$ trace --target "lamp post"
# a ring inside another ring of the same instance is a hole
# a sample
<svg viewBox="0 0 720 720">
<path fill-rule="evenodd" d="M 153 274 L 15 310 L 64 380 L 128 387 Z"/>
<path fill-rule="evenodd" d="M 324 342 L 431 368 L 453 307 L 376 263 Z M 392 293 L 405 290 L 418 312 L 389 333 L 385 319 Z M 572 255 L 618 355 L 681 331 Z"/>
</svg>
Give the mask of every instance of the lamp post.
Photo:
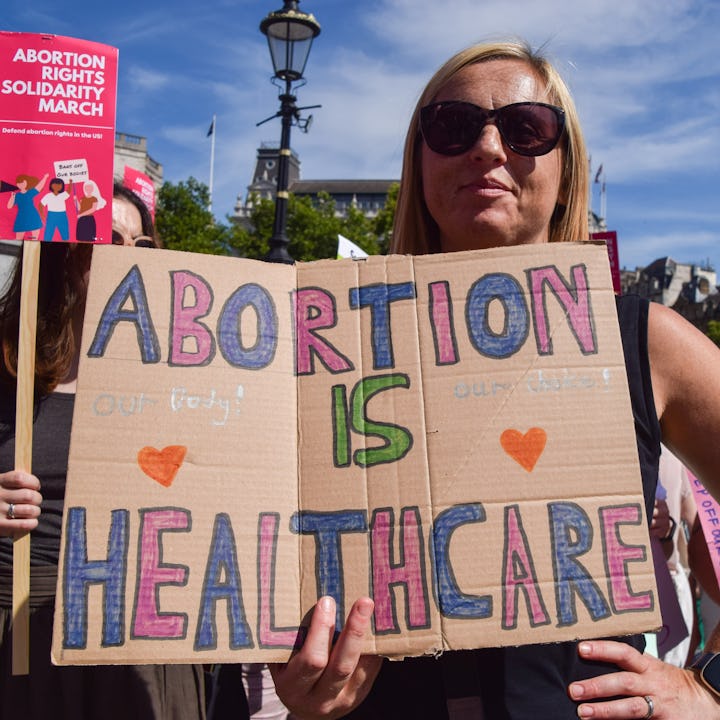
<svg viewBox="0 0 720 720">
<path fill-rule="evenodd" d="M 306 133 L 312 118 L 301 118 L 300 111 L 321 106 L 297 107 L 292 83 L 299 87 L 305 84 L 303 73 L 313 40 L 320 32 L 320 26 L 313 16 L 299 11 L 297 0 L 284 0 L 284 8 L 270 13 L 260 22 L 260 30 L 267 38 L 274 70 L 273 82 L 281 89 L 279 97 L 281 105 L 278 112 L 257 124 L 258 126 L 276 117 L 280 117 L 282 125 L 278 167 L 273 234 L 270 240 L 270 251 L 264 260 L 290 264 L 294 262 L 287 249 L 289 241 L 286 232 L 288 196 L 288 179 L 290 155 L 290 134 L 292 125 L 296 125 Z"/>
</svg>

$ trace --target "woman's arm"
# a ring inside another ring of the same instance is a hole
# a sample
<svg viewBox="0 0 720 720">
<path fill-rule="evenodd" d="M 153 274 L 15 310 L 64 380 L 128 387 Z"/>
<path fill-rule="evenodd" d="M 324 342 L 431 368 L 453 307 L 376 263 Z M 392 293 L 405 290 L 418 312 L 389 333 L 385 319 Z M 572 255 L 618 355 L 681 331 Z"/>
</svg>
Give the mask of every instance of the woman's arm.
<svg viewBox="0 0 720 720">
<path fill-rule="evenodd" d="M 46 173 L 43 177 L 38 183 L 35 188 L 39 194 L 41 192 L 50 174 Z"/>
<path fill-rule="evenodd" d="M 664 442 L 701 481 L 714 497 L 720 498 L 720 443 L 714 434 L 720 433 L 720 350 L 713 342 L 676 312 L 656 303 L 651 303 L 649 315 L 648 343 L 653 391 Z"/>
</svg>

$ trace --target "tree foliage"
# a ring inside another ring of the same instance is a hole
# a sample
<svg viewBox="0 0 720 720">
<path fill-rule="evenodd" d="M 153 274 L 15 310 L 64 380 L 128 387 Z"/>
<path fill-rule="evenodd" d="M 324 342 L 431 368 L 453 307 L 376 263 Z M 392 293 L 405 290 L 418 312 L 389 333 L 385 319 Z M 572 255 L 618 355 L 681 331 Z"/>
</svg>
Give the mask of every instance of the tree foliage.
<svg viewBox="0 0 720 720">
<path fill-rule="evenodd" d="M 380 254 L 388 254 L 390 244 L 392 237 L 392 231 L 397 204 L 399 189 L 399 183 L 394 183 L 389 190 L 384 207 L 380 211 L 375 219 L 375 230 Z"/>
<path fill-rule="evenodd" d="M 275 205 L 273 200 L 253 198 L 248 229 L 228 217 L 227 224 L 217 223 L 208 209 L 209 197 L 208 187 L 191 177 L 185 182 L 174 184 L 165 182 L 159 193 L 156 214 L 156 227 L 165 246 L 172 249 L 218 254 L 229 254 L 256 259 L 263 259 L 269 251 L 269 241 L 273 233 Z M 290 196 L 288 202 L 287 227 L 286 232 L 289 239 L 288 251 L 295 261 L 306 261 L 337 257 L 338 234 L 343 235 L 370 254 L 385 254 L 388 248 L 397 198 L 398 185 L 393 185 L 390 190 L 385 207 L 373 218 L 367 218 L 357 207 L 350 207 L 345 217 L 337 216 L 335 201 L 326 193 L 320 193 L 315 198 Z"/>
<path fill-rule="evenodd" d="M 385 207 L 373 218 L 366 217 L 357 207 L 351 206 L 344 217 L 336 215 L 336 203 L 327 193 L 321 192 L 314 198 L 307 196 L 297 197 L 291 194 L 288 201 L 287 235 L 289 239 L 288 251 L 295 260 L 302 261 L 336 257 L 338 234 L 343 235 L 370 254 L 383 254 L 387 252 L 397 200 L 398 184 L 391 186 Z M 255 198 L 250 217 L 251 229 L 242 241 L 241 254 L 247 257 L 262 258 L 269 251 L 269 241 L 272 235 L 274 216 L 274 201 Z"/>
<path fill-rule="evenodd" d="M 707 335 L 716 345 L 720 346 L 720 321 L 710 320 L 707 326 Z"/>
<path fill-rule="evenodd" d="M 156 229 L 165 247 L 170 249 L 212 254 L 228 254 L 230 234 L 227 226 L 215 223 L 212 213 L 207 209 L 209 204 L 209 192 L 206 185 L 191 177 L 185 182 L 181 182 L 176 185 L 166 181 L 159 191 L 155 219 Z"/>
</svg>

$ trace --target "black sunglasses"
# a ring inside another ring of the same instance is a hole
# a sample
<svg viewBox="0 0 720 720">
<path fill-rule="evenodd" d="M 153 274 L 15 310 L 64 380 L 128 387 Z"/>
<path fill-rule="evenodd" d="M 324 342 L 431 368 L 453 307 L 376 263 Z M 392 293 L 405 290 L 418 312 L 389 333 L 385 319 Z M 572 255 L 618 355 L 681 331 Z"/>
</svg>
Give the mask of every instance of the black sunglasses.
<svg viewBox="0 0 720 720">
<path fill-rule="evenodd" d="M 535 157 L 549 153 L 558 143 L 565 125 L 565 114 L 562 109 L 545 103 L 529 102 L 514 103 L 492 110 L 487 110 L 465 101 L 449 101 L 430 104 L 420 109 L 420 122 L 422 135 L 429 148 L 437 153 L 450 156 L 459 155 L 473 147 L 486 124 L 493 119 L 503 141 L 512 150 L 519 155 Z"/>
<path fill-rule="evenodd" d="M 132 239 L 133 245 L 137 247 L 156 248 L 157 246 L 153 239 L 144 235 L 142 235 Z M 125 245 L 125 240 L 122 234 L 119 231 L 112 229 L 112 244 L 119 245 Z"/>
</svg>

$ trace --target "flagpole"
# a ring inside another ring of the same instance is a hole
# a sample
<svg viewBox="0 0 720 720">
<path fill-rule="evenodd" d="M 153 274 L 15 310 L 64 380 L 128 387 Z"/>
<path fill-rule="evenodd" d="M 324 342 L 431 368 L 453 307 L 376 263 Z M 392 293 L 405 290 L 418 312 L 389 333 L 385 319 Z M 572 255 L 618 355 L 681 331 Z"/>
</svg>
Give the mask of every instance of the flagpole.
<svg viewBox="0 0 720 720">
<path fill-rule="evenodd" d="M 212 213 L 212 201 L 213 187 L 214 165 L 215 145 L 216 129 L 216 116 L 214 113 L 211 126 L 211 142 L 210 165 L 209 188 L 209 199 L 208 210 Z"/>
</svg>

